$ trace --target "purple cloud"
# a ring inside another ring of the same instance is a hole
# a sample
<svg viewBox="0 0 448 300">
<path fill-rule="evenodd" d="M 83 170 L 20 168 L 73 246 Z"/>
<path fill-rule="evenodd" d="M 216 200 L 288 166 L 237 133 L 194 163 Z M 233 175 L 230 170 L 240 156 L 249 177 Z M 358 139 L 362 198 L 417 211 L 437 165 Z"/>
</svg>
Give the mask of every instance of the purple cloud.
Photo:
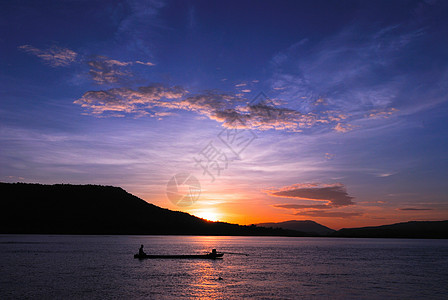
<svg viewBox="0 0 448 300">
<path fill-rule="evenodd" d="M 340 207 L 352 205 L 356 204 L 352 201 L 353 197 L 349 196 L 345 188 L 345 186 L 339 183 L 329 185 L 319 184 L 297 184 L 281 188 L 280 190 L 270 190 L 266 191 L 269 195 L 277 197 L 296 198 L 303 200 L 325 201 L 327 202 L 326 206 L 333 207 Z M 306 208 L 305 206 L 300 208 Z"/>
<path fill-rule="evenodd" d="M 135 89 L 127 88 L 115 88 L 106 90 L 86 92 L 81 98 L 73 102 L 79 104 L 83 107 L 90 110 L 95 115 L 100 115 L 106 112 L 119 112 L 132 113 L 142 115 L 151 114 L 147 111 L 154 107 L 164 106 L 169 107 L 171 99 L 177 99 L 182 97 L 188 92 L 181 87 L 166 87 L 159 85 L 154 85 L 150 86 L 146 86 Z"/>
<path fill-rule="evenodd" d="M 77 53 L 71 50 L 66 48 L 62 48 L 54 46 L 48 49 L 44 50 L 39 49 L 34 47 L 30 45 L 22 45 L 22 46 L 17 47 L 23 51 L 36 56 L 43 60 L 46 63 L 54 67 L 67 66 L 76 60 Z"/>
<path fill-rule="evenodd" d="M 429 211 L 433 209 L 425 208 L 398 208 L 398 210 L 403 211 Z"/>
<path fill-rule="evenodd" d="M 215 121 L 221 123 L 223 127 L 234 128 L 247 128 L 261 130 L 279 130 L 293 132 L 299 132 L 320 125 L 341 127 L 340 131 L 347 132 L 350 125 L 343 126 L 338 122 L 347 116 L 335 111 L 325 111 L 319 114 L 311 112 L 304 113 L 288 108 L 276 107 L 273 102 L 266 103 L 265 101 L 257 103 L 247 104 L 247 100 L 239 96 L 211 91 L 199 94 L 188 96 L 185 89 L 177 87 L 173 96 L 171 89 L 165 96 L 153 98 L 152 90 L 148 93 L 144 90 L 148 87 L 141 87 L 136 90 L 125 87 L 99 91 L 90 91 L 84 94 L 82 98 L 75 101 L 75 103 L 83 105 L 83 107 L 90 108 L 94 114 L 98 115 L 107 111 L 130 113 L 145 115 L 149 114 L 148 109 L 165 109 L 191 111 Z M 103 58 L 94 62 L 89 62 L 93 79 L 99 83 L 110 83 L 118 81 L 120 76 L 128 76 L 120 68 L 132 64 L 132 62 L 122 62 Z M 172 99 L 167 101 L 163 98 Z"/>
<path fill-rule="evenodd" d="M 395 109 L 396 108 L 389 108 L 387 109 L 376 109 L 369 111 L 369 113 L 367 115 L 368 118 L 375 119 L 388 118 L 399 110 Z"/>
<path fill-rule="evenodd" d="M 125 78 L 134 76 L 131 72 L 128 67 L 137 64 L 149 66 L 153 66 L 154 64 L 150 62 L 134 61 L 125 62 L 113 59 L 103 56 L 97 56 L 91 60 L 87 62 L 90 69 L 89 73 L 94 81 L 99 84 L 116 83 L 120 81 Z"/>
<path fill-rule="evenodd" d="M 332 212 L 317 210 L 312 210 L 314 211 L 310 211 L 298 212 L 294 214 L 296 215 L 307 216 L 316 217 L 320 217 L 339 218 L 350 218 L 359 216 L 363 215 L 363 213 L 357 212 L 338 212 L 332 211 Z"/>
<path fill-rule="evenodd" d="M 364 213 L 358 212 L 346 212 L 333 209 L 354 205 L 356 204 L 352 201 L 353 197 L 349 196 L 344 185 L 340 183 L 328 184 L 322 184 L 310 183 L 308 184 L 296 184 L 276 190 L 267 190 L 265 192 L 272 196 L 287 198 L 294 198 L 302 200 L 319 201 L 325 201 L 325 204 L 294 204 L 290 203 L 284 204 L 276 204 L 272 207 L 293 210 L 297 211 L 293 215 L 316 217 L 341 218 L 350 218 L 362 215 Z"/>
<path fill-rule="evenodd" d="M 329 209 L 332 207 L 329 205 L 310 205 L 292 204 L 280 204 L 276 205 L 272 205 L 277 208 L 290 209 L 296 210 L 301 209 Z"/>
</svg>

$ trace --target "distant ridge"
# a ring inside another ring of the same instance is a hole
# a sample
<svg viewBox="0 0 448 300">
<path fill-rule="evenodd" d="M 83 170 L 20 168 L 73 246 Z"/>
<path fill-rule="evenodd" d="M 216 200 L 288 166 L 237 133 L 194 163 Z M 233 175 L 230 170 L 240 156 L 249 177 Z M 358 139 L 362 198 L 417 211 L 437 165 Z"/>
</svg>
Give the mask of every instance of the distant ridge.
<svg viewBox="0 0 448 300">
<path fill-rule="evenodd" d="M 263 223 L 255 224 L 256 226 L 260 226 L 270 228 L 280 228 L 290 230 L 295 230 L 315 235 L 328 235 L 336 231 L 314 221 L 308 220 L 291 220 L 289 221 L 274 223 Z"/>
<path fill-rule="evenodd" d="M 377 238 L 448 238 L 448 220 L 444 221 L 413 221 L 372 227 L 350 228 L 344 228 L 332 234 L 332 236 L 339 237 L 354 237 Z"/>
<path fill-rule="evenodd" d="M 252 226 L 244 226 L 220 222 L 210 222 L 183 212 L 173 211 L 150 204 L 118 187 L 93 185 L 76 185 L 62 184 L 50 185 L 15 183 L 0 183 L 0 233 L 28 233 L 59 234 L 168 234 L 191 235 L 270 235 L 293 236 L 304 236 L 308 234 L 290 230 L 274 229 Z"/>
</svg>

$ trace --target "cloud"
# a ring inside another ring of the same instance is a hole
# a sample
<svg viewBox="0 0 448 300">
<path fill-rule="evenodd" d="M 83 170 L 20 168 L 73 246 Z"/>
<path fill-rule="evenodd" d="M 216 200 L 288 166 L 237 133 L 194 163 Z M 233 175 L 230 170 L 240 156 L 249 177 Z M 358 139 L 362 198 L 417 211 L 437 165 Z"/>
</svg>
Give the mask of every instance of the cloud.
<svg viewBox="0 0 448 300">
<path fill-rule="evenodd" d="M 242 113 L 247 113 L 247 120 L 251 127 L 252 128 L 256 128 L 262 130 L 266 130 L 270 129 L 292 131 L 300 131 L 300 128 L 309 128 L 320 122 L 319 118 L 315 115 L 313 113 L 303 114 L 297 111 L 285 108 L 279 108 L 259 103 L 260 104 L 250 105 L 241 109 Z"/>
<path fill-rule="evenodd" d="M 249 128 L 262 130 L 273 129 L 285 129 L 287 128 L 294 129 L 299 125 L 287 119 L 293 119 L 291 111 L 261 104 L 251 105 L 247 105 L 244 99 L 237 96 L 222 93 L 208 92 L 207 93 L 191 96 L 179 101 L 172 103 L 172 108 L 187 110 L 196 112 L 220 123 L 225 127 Z"/>
<path fill-rule="evenodd" d="M 88 91 L 79 99 L 73 102 L 79 104 L 83 107 L 90 110 L 92 114 L 99 115 L 108 112 L 119 112 L 132 113 L 140 115 L 152 114 L 148 111 L 155 107 L 170 107 L 171 105 L 169 100 L 174 99 L 178 99 L 184 96 L 188 92 L 180 87 L 166 87 L 159 85 L 152 85 L 136 88 L 138 89 L 124 88 L 115 88 L 106 90 L 94 91 Z"/>
<path fill-rule="evenodd" d="M 149 66 L 154 66 L 155 64 L 150 62 L 146 62 L 138 61 L 138 60 L 134 62 L 137 64 L 139 64 Z"/>
<path fill-rule="evenodd" d="M 352 201 L 353 197 L 349 196 L 346 190 L 345 186 L 339 183 L 331 184 L 318 184 L 313 183 L 309 184 L 296 184 L 289 186 L 284 187 L 278 190 L 270 190 L 264 191 L 269 195 L 277 197 L 293 198 L 297 198 L 303 200 L 324 201 L 328 202 L 324 205 L 331 207 L 340 207 L 352 205 L 356 204 Z M 305 207 L 296 207 L 299 208 L 307 208 Z"/>
<path fill-rule="evenodd" d="M 236 84 L 235 87 L 243 87 L 247 85 L 246 83 L 239 83 L 241 84 Z"/>
<path fill-rule="evenodd" d="M 87 62 L 87 63 L 90 68 L 89 73 L 94 81 L 99 84 L 114 83 L 120 82 L 122 79 L 133 76 L 133 74 L 129 68 L 131 66 L 137 64 L 148 66 L 153 66 L 154 64 L 150 62 L 135 61 L 128 61 L 128 62 L 112 59 L 105 56 L 96 56 L 91 60 Z"/>
<path fill-rule="evenodd" d="M 211 119 L 217 118 L 219 112 L 233 111 L 237 115 L 233 108 L 243 101 L 237 97 L 227 94 L 212 92 L 186 97 L 188 91 L 183 88 L 178 86 L 170 88 L 159 85 L 151 85 L 144 87 L 140 87 L 136 89 L 128 88 L 114 88 L 106 90 L 86 92 L 82 97 L 74 102 L 87 108 L 97 115 L 110 111 L 130 113 L 136 113 L 142 115 L 146 114 L 150 109 L 166 109 L 191 111 L 201 115 L 207 116 Z"/>
<path fill-rule="evenodd" d="M 208 91 L 194 95 L 188 96 L 186 90 L 180 87 L 176 87 L 175 96 L 166 97 L 155 100 L 143 91 L 148 87 L 141 87 L 136 90 L 129 88 L 117 88 L 99 91 L 90 91 L 84 94 L 82 98 L 74 102 L 88 108 L 96 115 L 109 111 L 132 113 L 143 115 L 149 114 L 148 110 L 162 109 L 191 111 L 220 123 L 223 127 L 232 128 L 245 128 L 261 130 L 280 130 L 294 132 L 300 132 L 305 129 L 309 129 L 320 124 L 328 124 L 346 117 L 331 110 L 319 115 L 311 112 L 305 113 L 286 108 L 276 107 L 273 101 L 262 101 L 257 103 L 247 104 L 247 100 L 238 95 L 234 95 L 213 91 Z M 91 63 L 97 70 L 93 75 L 98 82 L 115 82 L 117 76 L 123 75 L 122 71 L 113 67 L 118 66 L 127 66 L 133 62 L 121 62 L 103 57 L 99 62 Z M 170 101 L 162 100 L 167 97 Z"/>
<path fill-rule="evenodd" d="M 312 211 L 308 211 L 300 212 L 295 213 L 295 215 L 308 216 L 312 217 L 316 217 L 341 218 L 350 218 L 359 216 L 363 215 L 363 213 L 357 212 L 337 212 L 333 211 L 331 212 L 327 211 L 316 210 Z"/>
<path fill-rule="evenodd" d="M 255 101 L 251 104 L 247 104 L 245 100 L 236 95 L 235 96 L 221 93 L 211 92 L 189 97 L 181 101 L 177 108 L 194 111 L 220 123 L 225 127 L 231 127 L 246 128 L 262 130 L 274 129 L 275 130 L 300 131 L 300 128 L 309 128 L 322 121 L 315 114 L 303 114 L 297 111 L 285 108 L 276 107 L 272 101 L 268 101 L 263 97 L 256 97 L 255 100 L 264 100 L 262 101 Z"/>
<path fill-rule="evenodd" d="M 349 196 L 344 185 L 340 183 L 328 184 L 305 183 L 304 183 L 287 186 L 277 190 L 271 190 L 263 191 L 272 196 L 287 198 L 294 198 L 302 200 L 317 201 L 325 201 L 325 204 L 276 204 L 272 207 L 284 209 L 295 210 L 294 215 L 308 216 L 313 217 L 344 218 L 350 218 L 363 215 L 361 212 L 344 212 L 336 209 L 356 204 L 352 201 L 353 197 Z"/>
<path fill-rule="evenodd" d="M 332 160 L 335 156 L 335 154 L 329 153 L 325 153 L 325 159 L 330 160 Z"/>
<path fill-rule="evenodd" d="M 425 208 L 398 208 L 398 210 L 403 211 L 429 211 L 433 209 Z"/>
<path fill-rule="evenodd" d="M 238 106 L 234 108 L 218 109 L 214 106 L 208 107 L 211 110 L 201 111 L 211 119 L 221 123 L 225 127 L 232 127 L 247 128 L 261 130 L 280 130 L 300 132 L 302 128 L 309 128 L 320 121 L 314 114 L 304 114 L 290 109 L 273 107 L 259 102 L 258 104 Z"/>
<path fill-rule="evenodd" d="M 373 119 L 388 118 L 393 114 L 398 111 L 397 109 L 393 108 L 389 108 L 387 109 L 382 109 L 384 110 L 377 109 L 371 110 L 366 116 L 369 118 Z"/>
<path fill-rule="evenodd" d="M 225 127 L 249 128 L 263 130 L 271 129 L 296 131 L 300 128 L 310 127 L 318 121 L 314 115 L 310 114 L 306 115 L 292 110 L 273 107 L 260 103 L 252 105 L 247 105 L 244 100 L 236 96 L 222 93 L 210 92 L 186 97 L 187 91 L 179 87 L 168 89 L 156 86 L 141 87 L 136 90 L 129 88 L 119 88 L 97 91 L 90 91 L 74 102 L 91 110 L 93 114 L 97 115 L 107 112 L 115 112 L 136 113 L 143 116 L 151 109 L 161 108 L 166 109 L 191 111 L 207 117 L 220 123 Z M 163 99 L 173 99 L 168 101 Z"/>
<path fill-rule="evenodd" d="M 87 61 L 87 64 L 89 68 L 89 73 L 94 81 L 99 84 L 110 83 L 116 83 L 126 77 L 131 77 L 133 74 L 127 67 L 137 64 L 148 66 L 154 66 L 154 64 L 150 62 L 143 62 L 139 60 L 127 62 L 121 61 L 98 55 Z M 79 54 L 70 49 L 54 46 L 46 50 L 42 50 L 29 45 L 24 45 L 17 47 L 21 50 L 38 57 L 51 66 L 56 67 L 67 66 L 76 61 L 79 56 Z"/>
<path fill-rule="evenodd" d="M 16 176 L 5 176 L 2 178 L 4 178 L 9 181 L 16 182 L 19 180 L 22 181 L 26 179 L 24 177 Z"/>
<path fill-rule="evenodd" d="M 239 97 L 223 93 L 219 93 L 214 91 L 208 91 L 203 94 L 193 95 L 177 101 L 172 102 L 170 108 L 191 111 L 204 116 L 210 119 L 223 123 L 224 126 L 232 126 L 238 118 L 241 122 L 242 120 L 239 114 L 235 109 L 238 105 L 243 105 L 244 101 Z"/>
<path fill-rule="evenodd" d="M 21 46 L 17 47 L 23 51 L 36 56 L 43 60 L 46 63 L 54 67 L 67 66 L 75 61 L 78 54 L 72 50 L 66 48 L 62 48 L 54 46 L 48 49 L 44 50 L 39 49 L 34 47 L 30 45 L 23 45 Z"/>
<path fill-rule="evenodd" d="M 325 115 L 328 120 L 328 121 L 335 122 L 339 122 L 348 118 L 348 115 L 346 114 L 341 113 L 343 112 L 332 110 L 326 110 L 328 111 L 323 111 L 322 114 Z M 318 101 L 322 99 L 318 99 L 315 103 L 321 103 Z"/>
<path fill-rule="evenodd" d="M 292 204 L 279 204 L 277 205 L 273 205 L 273 207 L 287 209 L 299 210 L 300 209 L 329 209 L 332 207 L 328 205 L 310 205 Z"/>
<path fill-rule="evenodd" d="M 391 117 L 398 111 L 395 107 L 399 107 L 404 114 L 414 104 L 423 105 L 417 99 L 422 97 L 429 98 L 427 94 L 412 92 L 418 87 L 425 85 L 424 91 L 446 91 L 446 85 L 442 85 L 441 77 L 422 83 L 421 74 L 426 73 L 428 68 L 422 64 L 418 69 L 411 70 L 402 66 L 411 65 L 415 59 L 415 51 L 424 46 L 425 36 L 423 29 L 409 28 L 403 24 L 363 32 L 362 39 L 359 34 L 360 29 L 353 25 L 345 28 L 338 33 L 318 41 L 311 41 L 295 44 L 274 56 L 271 61 L 273 75 L 269 82 L 273 91 L 281 94 L 293 109 L 304 112 L 317 111 L 322 108 L 323 104 L 330 109 L 343 112 L 351 116 L 343 122 L 339 121 L 332 129 L 341 133 L 348 132 L 354 129 L 357 121 L 363 121 L 367 119 L 383 119 Z M 363 123 L 364 126 L 378 126 L 371 123 Z M 318 100 L 325 98 L 324 102 Z"/>
<path fill-rule="evenodd" d="M 325 105 L 329 104 L 324 100 L 326 99 L 320 98 L 319 98 L 315 100 L 314 105 Z"/>
<path fill-rule="evenodd" d="M 152 56 L 154 49 L 154 37 L 156 28 L 159 29 L 166 26 L 163 22 L 159 15 L 160 10 L 166 5 L 166 1 L 158 0 L 136 0 L 134 1 L 127 1 L 123 4 L 126 9 L 126 14 L 121 18 L 116 31 L 115 37 L 120 44 L 126 47 L 126 51 L 131 51 L 139 55 Z"/>
<path fill-rule="evenodd" d="M 345 133 L 350 131 L 353 130 L 354 126 L 350 124 L 342 123 L 337 123 L 336 126 L 333 127 L 334 130 L 341 133 Z"/>
<path fill-rule="evenodd" d="M 131 77 L 133 73 L 123 68 L 132 64 L 132 62 L 123 62 L 116 60 L 103 56 L 97 56 L 92 60 L 88 61 L 87 63 L 90 68 L 89 73 L 94 81 L 100 84 L 111 83 L 115 83 L 119 81 L 124 77 Z"/>
<path fill-rule="evenodd" d="M 384 173 L 376 174 L 377 177 L 388 177 L 396 174 L 396 172 L 386 172 L 388 173 Z"/>
<path fill-rule="evenodd" d="M 96 57 L 86 62 L 90 69 L 89 73 L 94 81 L 100 84 L 109 83 L 115 83 L 126 77 L 131 77 L 132 73 L 125 68 L 135 64 L 139 64 L 149 66 L 153 66 L 154 64 L 150 62 L 143 62 L 138 60 L 134 62 L 125 62 L 113 59 L 103 56 L 94 56 Z M 67 66 L 76 61 L 78 54 L 72 50 L 55 46 L 45 50 L 38 49 L 30 45 L 23 45 L 18 47 L 21 50 L 38 57 L 51 66 L 56 67 Z"/>
</svg>

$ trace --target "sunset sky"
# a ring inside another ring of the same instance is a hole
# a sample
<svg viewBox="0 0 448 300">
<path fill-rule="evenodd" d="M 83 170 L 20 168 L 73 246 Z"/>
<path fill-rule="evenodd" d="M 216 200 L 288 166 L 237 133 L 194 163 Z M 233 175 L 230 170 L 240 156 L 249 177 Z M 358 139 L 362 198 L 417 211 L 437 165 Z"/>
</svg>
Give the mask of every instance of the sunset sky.
<svg viewBox="0 0 448 300">
<path fill-rule="evenodd" d="M 95 184 L 119 186 L 150 203 L 174 210 L 181 210 L 204 218 L 243 224 L 310 219 L 332 228 L 378 225 L 411 220 L 445 220 L 448 215 L 448 1 L 74 1 L 1 1 L 0 9 L 0 182 Z M 183 173 L 197 177 L 202 194 L 194 204 L 185 206 L 174 205 L 167 197 L 167 185 L 172 176 Z"/>
</svg>

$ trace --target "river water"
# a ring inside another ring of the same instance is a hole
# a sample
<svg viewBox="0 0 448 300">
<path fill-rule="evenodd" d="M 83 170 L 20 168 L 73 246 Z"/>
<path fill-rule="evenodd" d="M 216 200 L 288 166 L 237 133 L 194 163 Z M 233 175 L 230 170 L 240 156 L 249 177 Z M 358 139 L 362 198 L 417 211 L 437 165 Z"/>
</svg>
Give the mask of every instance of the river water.
<svg viewBox="0 0 448 300">
<path fill-rule="evenodd" d="M 320 299 L 324 298 L 343 299 L 448 299 L 448 240 L 374 239 L 258 237 L 165 236 L 80 236 L 58 235 L 0 235 L 0 299 L 141 299 L 242 299 Z M 133 254 L 137 252 L 140 244 L 144 244 L 146 254 L 202 254 L 214 248 L 222 252 L 244 253 L 249 255 L 226 254 L 222 260 L 201 260 L 157 259 L 143 260 L 134 259 Z"/>
</svg>

